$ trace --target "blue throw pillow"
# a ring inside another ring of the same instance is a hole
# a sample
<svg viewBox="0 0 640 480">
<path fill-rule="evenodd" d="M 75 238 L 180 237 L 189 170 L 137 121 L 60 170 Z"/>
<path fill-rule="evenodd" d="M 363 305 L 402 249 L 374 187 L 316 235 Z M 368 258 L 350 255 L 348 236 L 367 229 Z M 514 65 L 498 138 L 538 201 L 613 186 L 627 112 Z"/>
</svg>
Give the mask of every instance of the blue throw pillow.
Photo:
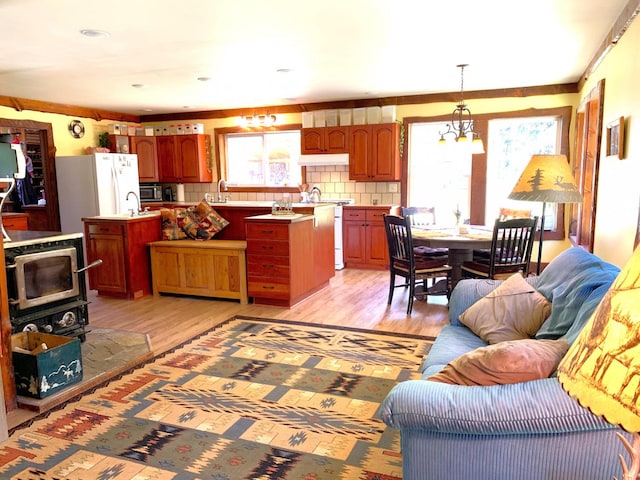
<svg viewBox="0 0 640 480">
<path fill-rule="evenodd" d="M 539 292 L 552 302 L 552 309 L 551 313 L 536 335 L 536 339 L 556 339 L 564 336 L 577 321 L 570 337 L 566 339 L 571 343 L 569 338 L 574 338 L 595 309 L 604 295 L 619 273 L 619 268 L 578 247 L 573 247 L 563 252 L 550 262 L 540 276 L 536 287 Z"/>
</svg>

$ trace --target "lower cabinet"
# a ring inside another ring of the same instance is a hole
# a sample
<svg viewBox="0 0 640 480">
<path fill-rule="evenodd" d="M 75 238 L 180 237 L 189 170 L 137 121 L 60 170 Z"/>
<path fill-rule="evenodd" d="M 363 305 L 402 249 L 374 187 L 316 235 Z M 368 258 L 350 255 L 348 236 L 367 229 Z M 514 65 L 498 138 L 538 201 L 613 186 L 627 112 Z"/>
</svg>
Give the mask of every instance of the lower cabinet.
<svg viewBox="0 0 640 480">
<path fill-rule="evenodd" d="M 389 263 L 388 249 L 384 224 L 383 215 L 389 212 L 389 207 L 380 206 L 362 207 L 353 208 L 346 205 L 343 209 L 343 250 L 345 267 L 352 268 L 384 269 L 388 267 Z"/>
<path fill-rule="evenodd" d="M 88 271 L 90 289 L 97 290 L 99 295 L 131 299 L 135 299 L 152 293 L 150 259 L 147 244 L 161 238 L 160 215 L 150 215 L 124 219 L 110 219 L 97 217 L 83 218 L 84 225 L 88 264 L 97 260 L 102 259 L 101 265 Z"/>
<path fill-rule="evenodd" d="M 322 275 L 314 275 L 314 249 L 317 247 L 314 242 L 314 215 L 304 215 L 295 219 L 275 218 L 271 214 L 245 218 L 247 247 L 248 295 L 254 298 L 254 303 L 290 307 L 328 284 L 328 278 Z"/>
</svg>

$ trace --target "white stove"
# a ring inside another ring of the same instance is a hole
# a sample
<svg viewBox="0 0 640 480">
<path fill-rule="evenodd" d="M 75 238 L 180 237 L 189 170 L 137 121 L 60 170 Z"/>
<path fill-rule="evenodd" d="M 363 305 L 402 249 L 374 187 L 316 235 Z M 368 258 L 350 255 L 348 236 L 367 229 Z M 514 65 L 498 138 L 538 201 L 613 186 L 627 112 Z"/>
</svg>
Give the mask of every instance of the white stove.
<svg viewBox="0 0 640 480">
<path fill-rule="evenodd" d="M 350 205 L 355 204 L 355 199 L 346 199 L 342 198 L 340 199 L 322 199 L 322 203 L 331 203 L 335 204 L 334 215 L 335 222 L 334 229 L 335 262 L 335 269 L 340 270 L 344 268 L 343 243 L 343 227 L 342 223 L 343 213 L 343 205 Z"/>
</svg>

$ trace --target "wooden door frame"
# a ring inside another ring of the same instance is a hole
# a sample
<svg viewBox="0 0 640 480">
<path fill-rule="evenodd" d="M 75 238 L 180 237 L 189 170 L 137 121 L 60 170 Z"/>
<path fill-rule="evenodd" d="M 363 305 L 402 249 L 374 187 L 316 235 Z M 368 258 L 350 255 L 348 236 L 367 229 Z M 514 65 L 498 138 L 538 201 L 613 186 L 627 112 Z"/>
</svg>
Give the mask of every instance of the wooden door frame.
<svg viewBox="0 0 640 480">
<path fill-rule="evenodd" d="M 54 141 L 52 125 L 48 123 L 30 120 L 18 120 L 14 119 L 0 118 L 0 129 L 7 130 L 7 133 L 22 130 L 38 130 L 44 133 L 45 143 L 42 147 L 43 159 L 43 170 L 46 198 L 46 204 L 45 209 L 48 220 L 48 230 L 56 232 L 61 230 L 58 202 L 57 185 L 55 165 L 56 148 Z"/>
<path fill-rule="evenodd" d="M 603 78 L 585 97 L 580 103 L 576 111 L 576 129 L 573 165 L 574 179 L 585 200 L 580 204 L 572 204 L 571 209 L 569 229 L 569 239 L 573 245 L 581 247 L 590 252 L 594 250 L 599 168 L 601 153 L 605 80 Z"/>
</svg>

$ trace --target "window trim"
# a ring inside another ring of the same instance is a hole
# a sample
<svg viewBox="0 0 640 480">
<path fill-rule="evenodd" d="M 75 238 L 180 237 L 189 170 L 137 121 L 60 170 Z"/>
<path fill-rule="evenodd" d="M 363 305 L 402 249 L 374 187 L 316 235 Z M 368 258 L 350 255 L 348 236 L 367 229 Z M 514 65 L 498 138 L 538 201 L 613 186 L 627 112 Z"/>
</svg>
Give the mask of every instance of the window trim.
<svg viewBox="0 0 640 480">
<path fill-rule="evenodd" d="M 249 128 L 237 126 L 231 127 L 223 127 L 214 129 L 215 159 L 215 166 L 217 179 L 226 178 L 226 156 L 224 136 L 227 134 L 240 133 L 265 133 L 277 131 L 291 131 L 296 130 L 301 131 L 302 124 L 289 124 L 270 127 Z M 270 186 L 228 186 L 228 192 L 253 192 L 276 193 L 294 193 L 299 192 L 299 186 L 276 187 Z M 306 167 L 301 167 L 302 171 L 301 173 L 302 183 L 306 183 Z"/>
<path fill-rule="evenodd" d="M 542 117 L 555 116 L 561 118 L 560 145 L 560 154 L 565 154 L 569 159 L 569 137 L 571 122 L 572 106 L 559 107 L 538 109 L 534 108 L 522 110 L 481 114 L 473 114 L 474 129 L 486 143 L 489 121 L 494 119 L 525 117 Z M 483 224 L 485 213 L 487 155 L 485 149 L 485 153 L 473 155 L 471 181 L 470 223 L 475 224 Z M 555 230 L 545 230 L 544 240 L 563 240 L 566 234 L 565 223 L 565 204 L 556 204 L 556 215 L 557 221 Z M 401 200 L 402 205 L 407 205 L 408 171 L 408 148 L 405 148 L 402 157 Z M 410 132 L 409 125 L 414 123 L 450 121 L 450 114 L 445 115 L 422 117 L 405 117 L 403 121 L 405 132 Z M 536 232 L 536 239 L 539 239 L 539 232 Z"/>
</svg>

